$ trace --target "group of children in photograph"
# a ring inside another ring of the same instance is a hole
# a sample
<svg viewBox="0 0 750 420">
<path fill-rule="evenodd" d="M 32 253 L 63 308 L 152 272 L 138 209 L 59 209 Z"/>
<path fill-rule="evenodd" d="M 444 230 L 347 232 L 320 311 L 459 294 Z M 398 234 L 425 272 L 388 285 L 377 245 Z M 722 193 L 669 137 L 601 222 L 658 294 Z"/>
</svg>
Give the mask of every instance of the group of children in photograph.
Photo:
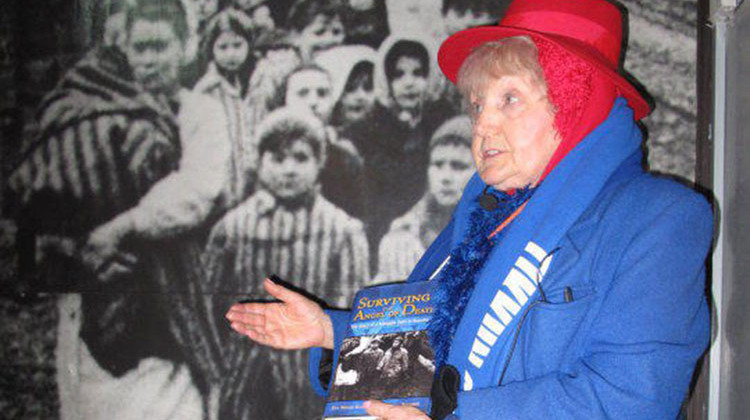
<svg viewBox="0 0 750 420">
<path fill-rule="evenodd" d="M 61 291 L 57 359 L 61 418 L 99 418 L 112 410 L 139 413 L 144 418 L 232 418 L 307 418 L 323 406 L 307 385 L 306 360 L 301 352 L 274 352 L 231 334 L 222 321 L 226 308 L 236 300 L 264 298 L 260 280 L 272 272 L 333 307 L 347 307 L 356 291 L 367 284 L 403 280 L 448 220 L 472 172 L 471 127 L 453 86 L 441 81 L 434 56 L 441 38 L 459 29 L 496 21 L 497 5 L 482 1 L 429 2 L 370 0 L 223 1 L 219 0 L 125 0 L 113 3 L 102 42 L 66 72 L 40 105 L 36 133 L 7 181 L 8 204 L 19 227 L 19 246 L 32 250 L 35 278 L 48 290 Z"/>
</svg>

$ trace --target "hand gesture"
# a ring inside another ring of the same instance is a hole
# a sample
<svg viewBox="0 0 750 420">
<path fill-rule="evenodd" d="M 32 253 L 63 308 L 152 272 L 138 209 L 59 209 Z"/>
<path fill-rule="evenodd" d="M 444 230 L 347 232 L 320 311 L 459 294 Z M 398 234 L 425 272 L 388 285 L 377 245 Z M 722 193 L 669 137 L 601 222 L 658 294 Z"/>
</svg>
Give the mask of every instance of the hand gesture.
<svg viewBox="0 0 750 420">
<path fill-rule="evenodd" d="M 423 412 L 417 408 L 412 406 L 387 404 L 380 401 L 371 400 L 364 403 L 364 407 L 369 415 L 375 416 L 377 419 L 386 420 L 430 420 L 430 418 Z"/>
<path fill-rule="evenodd" d="M 232 305 L 225 316 L 231 323 L 231 328 L 258 343 L 278 349 L 303 349 L 313 347 L 333 348 L 333 328 L 330 318 L 317 303 L 300 294 L 275 283 L 269 279 L 265 279 L 263 285 L 266 291 L 281 302 L 259 303 L 248 303 Z"/>
</svg>

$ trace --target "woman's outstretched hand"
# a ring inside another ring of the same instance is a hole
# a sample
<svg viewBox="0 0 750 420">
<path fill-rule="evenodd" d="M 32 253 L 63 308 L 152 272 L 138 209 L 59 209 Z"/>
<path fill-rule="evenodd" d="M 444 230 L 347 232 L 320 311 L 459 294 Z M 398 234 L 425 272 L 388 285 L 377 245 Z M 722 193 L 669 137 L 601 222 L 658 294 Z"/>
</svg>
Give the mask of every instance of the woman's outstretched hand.
<svg viewBox="0 0 750 420">
<path fill-rule="evenodd" d="M 240 303 L 232 305 L 225 316 L 231 323 L 231 328 L 258 343 L 279 349 L 303 349 L 313 347 L 333 348 L 333 327 L 329 316 L 323 310 L 319 304 L 300 294 L 275 283 L 269 279 L 265 279 L 263 285 L 267 292 L 281 302 L 255 303 Z"/>
</svg>

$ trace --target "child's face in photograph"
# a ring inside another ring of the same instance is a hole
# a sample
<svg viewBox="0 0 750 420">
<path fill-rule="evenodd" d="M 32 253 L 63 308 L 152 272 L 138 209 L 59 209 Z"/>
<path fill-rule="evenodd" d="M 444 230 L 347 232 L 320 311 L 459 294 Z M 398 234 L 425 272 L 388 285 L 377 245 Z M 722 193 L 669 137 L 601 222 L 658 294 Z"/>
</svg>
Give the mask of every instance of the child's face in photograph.
<svg viewBox="0 0 750 420">
<path fill-rule="evenodd" d="M 372 70 L 353 73 L 348 81 L 340 100 L 340 109 L 341 115 L 346 122 L 357 122 L 367 117 L 372 110 L 375 102 L 375 97 L 373 85 L 373 79 Z"/>
<path fill-rule="evenodd" d="M 261 156 L 260 169 L 261 179 L 267 188 L 277 197 L 288 200 L 298 198 L 313 191 L 316 184 L 320 168 L 318 160 L 309 142 L 304 139 L 300 139 L 292 142 L 288 149 L 276 152 L 267 151 Z"/>
<path fill-rule="evenodd" d="M 332 112 L 333 104 L 332 89 L 330 79 L 326 73 L 315 69 L 307 69 L 296 72 L 289 76 L 285 98 L 285 105 L 292 107 L 304 106 L 309 109 L 324 122 L 328 121 Z"/>
<path fill-rule="evenodd" d="M 341 19 L 338 15 L 328 16 L 319 13 L 301 32 L 297 34 L 296 43 L 302 53 L 303 57 L 309 59 L 318 51 L 324 50 L 342 44 L 345 36 L 344 29 Z"/>
<path fill-rule="evenodd" d="M 438 204 L 444 206 L 453 206 L 457 204 L 461 196 L 464 187 L 474 172 L 474 166 L 470 148 L 467 146 L 452 144 L 435 145 L 430 155 L 430 162 L 428 168 L 428 185 L 430 194 L 434 197 Z"/>
<path fill-rule="evenodd" d="M 213 53 L 216 64 L 219 68 L 232 72 L 237 72 L 246 60 L 249 52 L 249 46 L 247 40 L 241 36 L 233 32 L 223 32 L 218 37 L 214 43 L 213 49 Z"/>
<path fill-rule="evenodd" d="M 403 109 L 414 109 L 419 108 L 422 104 L 427 86 L 426 72 L 424 67 L 418 58 L 409 56 L 401 56 L 396 60 L 393 79 L 390 84 L 393 98 L 398 106 Z"/>
</svg>

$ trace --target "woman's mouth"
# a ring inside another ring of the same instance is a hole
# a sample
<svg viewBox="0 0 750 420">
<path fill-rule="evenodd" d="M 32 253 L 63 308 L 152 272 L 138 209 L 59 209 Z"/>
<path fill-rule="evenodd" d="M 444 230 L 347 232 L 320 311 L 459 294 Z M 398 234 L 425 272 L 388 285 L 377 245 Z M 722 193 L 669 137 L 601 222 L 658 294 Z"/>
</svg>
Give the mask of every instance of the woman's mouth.
<svg viewBox="0 0 750 420">
<path fill-rule="evenodd" d="M 482 157 L 485 159 L 491 159 L 500 155 L 504 152 L 501 151 L 496 149 L 490 149 L 483 152 Z"/>
</svg>

